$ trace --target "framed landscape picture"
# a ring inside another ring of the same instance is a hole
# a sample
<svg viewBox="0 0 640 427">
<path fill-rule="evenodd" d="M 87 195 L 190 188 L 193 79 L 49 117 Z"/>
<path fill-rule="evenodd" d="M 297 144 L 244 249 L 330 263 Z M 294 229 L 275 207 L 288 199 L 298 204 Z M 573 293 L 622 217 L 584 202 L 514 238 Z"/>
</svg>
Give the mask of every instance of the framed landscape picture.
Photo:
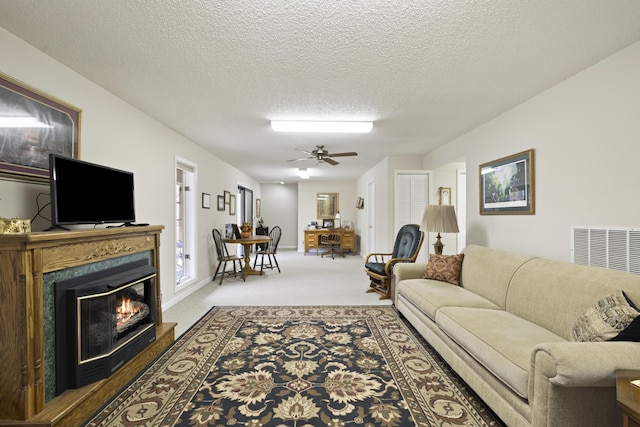
<svg viewBox="0 0 640 427">
<path fill-rule="evenodd" d="M 29 181 L 48 181 L 49 175 L 48 156 L 52 153 L 78 159 L 80 151 L 80 126 L 81 110 L 14 79 L 0 72 L 0 175 L 13 179 Z"/>
<path fill-rule="evenodd" d="M 535 214 L 534 159 L 534 149 L 526 151 L 483 164 L 479 165 L 480 205 L 480 215 L 497 214 Z"/>
</svg>

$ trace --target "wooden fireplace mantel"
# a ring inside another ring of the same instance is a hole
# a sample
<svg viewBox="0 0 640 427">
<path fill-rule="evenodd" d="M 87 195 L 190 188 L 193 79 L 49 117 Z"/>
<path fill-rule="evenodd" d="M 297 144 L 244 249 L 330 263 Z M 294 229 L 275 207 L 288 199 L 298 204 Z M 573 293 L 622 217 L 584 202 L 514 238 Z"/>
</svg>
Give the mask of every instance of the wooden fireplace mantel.
<svg viewBox="0 0 640 427">
<path fill-rule="evenodd" d="M 147 226 L 65 231 L 40 232 L 21 234 L 0 235 L 0 361 L 0 420 L 25 420 L 48 423 L 52 425 L 77 425 L 102 406 L 107 400 L 168 346 L 174 341 L 174 324 L 162 323 L 162 314 L 159 263 L 160 234 L 164 226 Z M 150 251 L 152 264 L 158 269 L 156 281 L 157 323 L 156 341 L 142 353 L 134 358 L 108 378 L 75 390 L 68 390 L 45 403 L 44 344 L 44 321 L 45 317 L 43 276 L 47 273 L 133 254 Z"/>
</svg>

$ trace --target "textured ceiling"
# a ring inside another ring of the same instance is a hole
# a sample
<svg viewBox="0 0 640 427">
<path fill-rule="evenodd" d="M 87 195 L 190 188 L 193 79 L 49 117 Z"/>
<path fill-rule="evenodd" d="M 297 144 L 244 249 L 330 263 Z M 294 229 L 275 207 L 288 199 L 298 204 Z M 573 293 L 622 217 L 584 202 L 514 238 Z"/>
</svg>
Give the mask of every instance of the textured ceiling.
<svg viewBox="0 0 640 427">
<path fill-rule="evenodd" d="M 17 36 L 170 127 L 261 182 L 296 181 L 295 168 L 307 167 L 314 179 L 347 179 L 356 178 L 388 155 L 422 155 L 511 108 L 640 39 L 640 0 L 501 0 L 475 1 L 311 0 L 295 1 L 273 0 L 161 0 L 0 0 L 0 25 Z M 271 119 L 374 120 L 374 130 L 368 135 L 343 135 L 275 134 L 268 125 Z M 329 152 L 356 151 L 360 155 L 336 159 L 342 164 L 334 166 L 313 161 L 285 162 L 303 155 L 298 149 L 309 150 L 322 143 Z"/>
</svg>

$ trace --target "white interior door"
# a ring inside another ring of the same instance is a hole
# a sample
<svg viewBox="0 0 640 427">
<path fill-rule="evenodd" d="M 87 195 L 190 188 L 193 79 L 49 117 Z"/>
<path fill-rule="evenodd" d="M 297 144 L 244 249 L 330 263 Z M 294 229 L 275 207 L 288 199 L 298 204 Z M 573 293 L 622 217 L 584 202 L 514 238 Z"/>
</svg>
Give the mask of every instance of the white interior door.
<svg viewBox="0 0 640 427">
<path fill-rule="evenodd" d="M 429 172 L 425 171 L 397 171 L 395 179 L 395 205 L 396 209 L 394 214 L 395 220 L 394 240 L 401 226 L 407 224 L 416 224 L 421 225 L 423 215 L 429 199 Z M 427 243 L 428 237 L 426 234 L 425 238 L 417 259 L 418 262 L 428 262 L 429 247 Z"/>
<path fill-rule="evenodd" d="M 462 251 L 466 245 L 466 170 L 457 170 L 457 199 L 456 214 L 458 223 L 459 231 L 457 235 L 457 252 Z"/>
</svg>

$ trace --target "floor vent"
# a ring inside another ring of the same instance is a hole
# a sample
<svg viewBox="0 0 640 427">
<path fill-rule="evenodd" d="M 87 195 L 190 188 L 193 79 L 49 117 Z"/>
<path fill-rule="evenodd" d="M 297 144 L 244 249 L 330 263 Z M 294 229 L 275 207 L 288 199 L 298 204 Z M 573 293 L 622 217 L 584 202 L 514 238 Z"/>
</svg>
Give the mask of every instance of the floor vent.
<svg viewBox="0 0 640 427">
<path fill-rule="evenodd" d="M 572 231 L 572 240 L 571 245 L 572 259 L 575 264 L 602 267 L 636 274 L 640 274 L 640 229 L 628 228 L 573 226 Z"/>
</svg>

